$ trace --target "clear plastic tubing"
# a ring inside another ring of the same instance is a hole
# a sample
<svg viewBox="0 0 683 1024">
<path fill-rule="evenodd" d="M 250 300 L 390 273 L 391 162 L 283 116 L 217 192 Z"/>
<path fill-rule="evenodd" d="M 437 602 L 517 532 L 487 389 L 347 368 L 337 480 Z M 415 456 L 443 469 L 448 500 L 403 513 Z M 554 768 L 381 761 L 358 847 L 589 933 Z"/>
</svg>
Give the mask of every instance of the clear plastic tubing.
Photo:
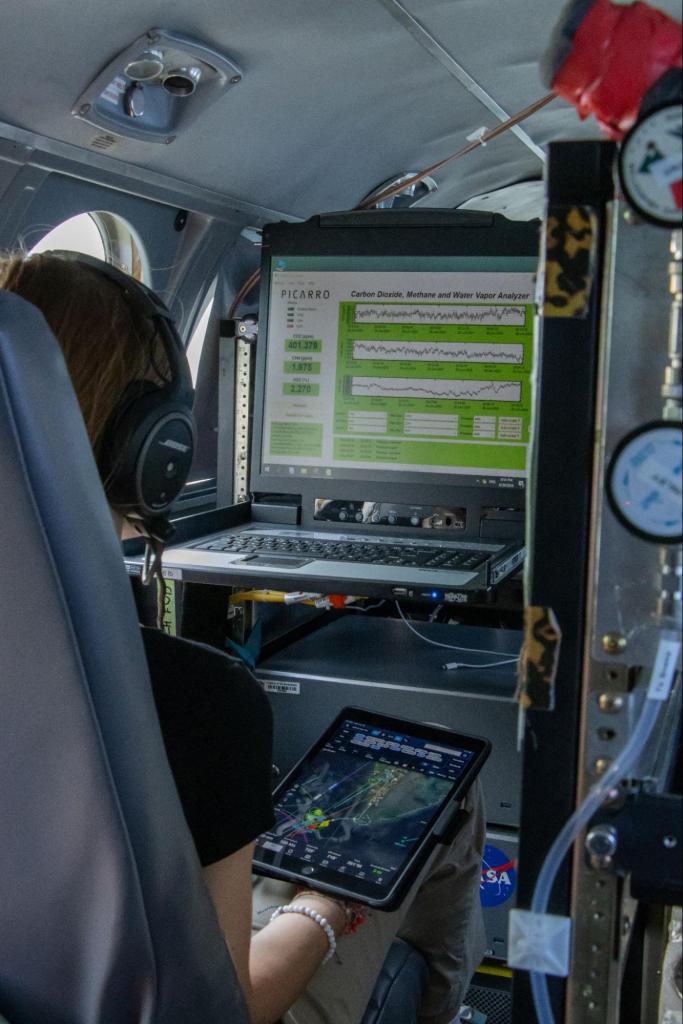
<svg viewBox="0 0 683 1024">
<path fill-rule="evenodd" d="M 605 800 L 609 790 L 630 774 L 649 738 L 663 702 L 648 696 L 645 700 L 636 726 L 626 745 L 602 778 L 589 792 L 583 802 L 568 820 L 556 838 L 546 857 L 538 877 L 531 905 L 531 912 L 541 914 L 546 913 L 552 887 L 559 868 L 578 835 L 587 824 Z M 549 997 L 546 975 L 537 971 L 530 971 L 531 985 L 538 1024 L 555 1024 Z"/>
</svg>

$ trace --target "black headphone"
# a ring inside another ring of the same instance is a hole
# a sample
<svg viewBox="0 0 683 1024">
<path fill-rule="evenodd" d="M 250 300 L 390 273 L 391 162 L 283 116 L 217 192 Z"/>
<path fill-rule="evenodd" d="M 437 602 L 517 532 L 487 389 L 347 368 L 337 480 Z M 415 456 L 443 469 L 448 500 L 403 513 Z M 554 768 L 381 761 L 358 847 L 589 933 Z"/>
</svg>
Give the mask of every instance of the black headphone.
<svg viewBox="0 0 683 1024">
<path fill-rule="evenodd" d="M 183 344 L 168 308 L 151 289 L 109 263 L 84 254 L 64 251 L 51 251 L 50 255 L 69 260 L 97 271 L 122 290 L 132 312 L 153 321 L 165 352 L 170 372 L 170 380 L 162 385 L 149 380 L 133 381 L 124 393 L 105 426 L 98 466 L 110 505 L 127 517 L 141 520 L 151 533 L 166 533 L 165 515 L 184 485 L 190 470 L 195 445 L 196 431 L 192 410 L 194 392 L 190 370 Z"/>
</svg>

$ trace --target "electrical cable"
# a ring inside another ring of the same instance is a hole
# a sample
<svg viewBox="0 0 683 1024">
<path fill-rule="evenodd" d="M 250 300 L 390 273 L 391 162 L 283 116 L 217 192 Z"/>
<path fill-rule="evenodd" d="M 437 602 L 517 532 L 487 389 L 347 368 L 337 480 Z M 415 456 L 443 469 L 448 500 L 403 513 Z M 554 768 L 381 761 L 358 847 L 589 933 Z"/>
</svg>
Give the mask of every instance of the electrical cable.
<svg viewBox="0 0 683 1024">
<path fill-rule="evenodd" d="M 516 657 L 495 662 L 477 664 L 454 661 L 452 662 L 446 663 L 442 666 L 444 670 L 456 670 L 462 668 L 497 668 L 509 664 L 518 664 L 518 658 Z"/>
<path fill-rule="evenodd" d="M 478 653 L 487 654 L 495 656 L 498 655 L 505 659 L 498 662 L 479 665 L 468 664 L 457 662 L 452 663 L 443 667 L 458 668 L 485 668 L 514 663 L 518 660 L 517 656 L 510 658 L 504 658 L 505 652 L 501 652 L 485 649 L 481 649 L 465 647 L 435 641 L 421 633 L 416 629 L 406 617 L 402 610 L 398 601 L 395 604 L 400 617 L 409 630 L 425 642 L 437 647 L 469 653 Z"/>
<path fill-rule="evenodd" d="M 513 127 L 552 101 L 557 96 L 554 92 L 545 95 L 495 127 L 487 131 L 464 147 L 459 150 L 411 176 L 409 180 L 393 186 L 377 194 L 372 194 L 360 203 L 356 209 L 374 208 L 378 203 L 386 201 L 418 183 L 449 162 L 467 154 L 480 146 L 484 146 L 494 138 Z"/>
<path fill-rule="evenodd" d="M 238 309 L 248 294 L 260 279 L 261 271 L 259 266 L 243 283 L 234 297 L 227 314 L 227 319 L 233 319 Z"/>
<path fill-rule="evenodd" d="M 372 604 L 364 607 L 358 606 L 354 604 L 346 604 L 344 611 L 355 611 L 361 613 L 365 613 L 369 611 L 381 607 L 386 603 L 384 599 Z"/>
<path fill-rule="evenodd" d="M 487 143 L 533 114 L 556 98 L 556 93 L 552 92 L 535 101 L 503 122 L 489 130 L 454 153 L 421 170 L 400 185 L 389 188 L 378 194 L 373 194 L 360 202 L 354 209 L 358 210 L 375 207 L 379 203 L 394 197 L 422 180 L 447 163 L 465 155 Z M 261 271 L 258 267 L 243 283 L 232 301 L 226 319 L 232 319 L 246 296 L 259 281 Z"/>
</svg>

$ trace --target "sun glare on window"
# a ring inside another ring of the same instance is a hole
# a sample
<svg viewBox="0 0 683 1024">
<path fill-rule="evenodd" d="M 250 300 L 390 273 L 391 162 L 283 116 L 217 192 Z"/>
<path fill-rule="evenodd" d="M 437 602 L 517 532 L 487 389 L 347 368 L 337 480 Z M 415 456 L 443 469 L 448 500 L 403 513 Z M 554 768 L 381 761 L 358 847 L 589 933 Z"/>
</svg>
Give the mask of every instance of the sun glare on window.
<svg viewBox="0 0 683 1024">
<path fill-rule="evenodd" d="M 31 255 L 57 249 L 82 253 L 101 259 L 106 259 L 105 245 L 100 232 L 94 220 L 89 214 L 85 213 L 73 217 L 52 229 L 30 250 Z"/>
</svg>

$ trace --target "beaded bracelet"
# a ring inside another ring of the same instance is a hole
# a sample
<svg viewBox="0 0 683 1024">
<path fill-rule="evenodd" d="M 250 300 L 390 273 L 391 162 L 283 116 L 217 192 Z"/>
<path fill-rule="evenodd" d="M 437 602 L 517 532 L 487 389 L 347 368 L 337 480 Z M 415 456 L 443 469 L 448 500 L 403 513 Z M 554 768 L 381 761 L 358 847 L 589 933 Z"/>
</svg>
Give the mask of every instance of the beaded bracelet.
<svg viewBox="0 0 683 1024">
<path fill-rule="evenodd" d="M 354 934 L 367 921 L 367 908 L 360 903 L 347 901 L 334 897 L 328 893 L 312 890 L 302 890 L 296 893 L 296 898 L 300 899 L 307 896 L 312 897 L 326 899 L 340 907 L 344 912 L 346 920 L 346 925 L 343 934 L 346 935 Z"/>
<path fill-rule="evenodd" d="M 328 941 L 329 948 L 322 962 L 324 965 L 335 955 L 337 947 L 336 937 L 333 929 L 329 922 L 322 915 L 310 908 L 299 904 L 291 904 L 286 906 L 279 906 L 273 913 L 270 919 L 271 923 L 283 914 L 292 913 L 300 914 L 306 916 L 312 920 L 323 929 Z"/>
</svg>

